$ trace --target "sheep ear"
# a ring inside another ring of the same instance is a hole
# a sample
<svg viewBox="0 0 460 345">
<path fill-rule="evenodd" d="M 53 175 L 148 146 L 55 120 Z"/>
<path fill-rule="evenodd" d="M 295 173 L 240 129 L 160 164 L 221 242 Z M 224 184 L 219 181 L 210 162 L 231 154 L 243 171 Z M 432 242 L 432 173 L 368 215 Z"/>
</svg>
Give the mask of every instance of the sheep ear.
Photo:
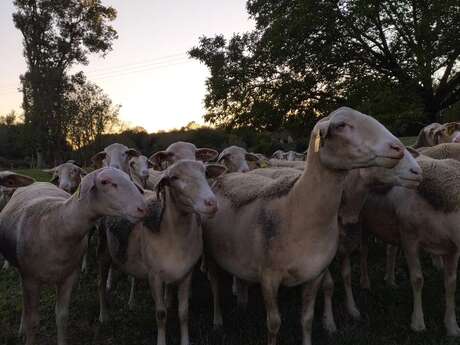
<svg viewBox="0 0 460 345">
<path fill-rule="evenodd" d="M 166 151 L 159 151 L 150 156 L 149 160 L 154 163 L 155 166 L 159 167 L 160 170 L 163 162 L 168 161 L 171 159 L 174 154 L 174 153 Z"/>
<path fill-rule="evenodd" d="M 225 166 L 218 164 L 209 164 L 207 165 L 206 166 L 206 174 L 207 178 L 216 178 L 227 172 L 227 168 Z"/>
<path fill-rule="evenodd" d="M 201 148 L 197 149 L 195 154 L 196 158 L 196 160 L 199 160 L 205 162 L 211 161 L 216 159 L 219 154 L 217 151 L 209 148 Z"/>
<path fill-rule="evenodd" d="M 156 164 L 152 161 L 149 159 L 147 159 L 148 168 L 155 168 Z"/>
<path fill-rule="evenodd" d="M 230 154 L 228 153 L 221 152 L 218 158 L 217 162 L 220 163 L 221 161 L 226 159 Z"/>
<path fill-rule="evenodd" d="M 160 197 L 165 187 L 169 185 L 170 182 L 169 177 L 166 173 L 164 173 L 158 183 L 156 187 L 156 191 L 158 199 L 160 199 Z"/>
<path fill-rule="evenodd" d="M 96 180 L 99 173 L 99 170 L 98 172 L 94 172 L 87 175 L 82 179 L 80 184 L 75 193 L 77 194 L 79 200 L 82 199 L 86 198 L 91 192 L 96 190 Z"/>
<path fill-rule="evenodd" d="M 448 134 L 451 135 L 454 131 L 460 127 L 459 124 L 460 123 L 453 122 L 445 124 L 445 128 L 446 128 Z"/>
<path fill-rule="evenodd" d="M 55 167 L 51 169 L 44 169 L 41 171 L 52 174 L 52 176 L 49 182 L 52 183 L 57 183 L 57 182 L 59 179 L 58 171 L 58 167 Z"/>
<path fill-rule="evenodd" d="M 134 181 L 132 181 L 141 194 L 144 195 L 145 193 L 144 189 L 136 182 Z"/>
<path fill-rule="evenodd" d="M 82 166 L 79 164 L 74 160 L 69 160 L 67 161 L 66 162 L 66 163 L 70 163 L 80 167 Z"/>
<path fill-rule="evenodd" d="M 95 167 L 98 168 L 102 166 L 102 161 L 106 158 L 107 154 L 105 151 L 102 151 L 96 154 L 92 157 L 91 156 L 91 160 Z"/>
<path fill-rule="evenodd" d="M 411 147 L 406 147 L 406 148 L 410 153 L 413 157 L 414 158 L 416 158 L 420 156 L 420 152 L 419 152 L 415 149 Z"/>
<path fill-rule="evenodd" d="M 6 187 L 11 188 L 15 188 L 29 185 L 35 182 L 35 179 L 31 178 L 31 177 L 11 172 L 7 172 L 7 173 L 0 174 L 0 185 Z"/>
<path fill-rule="evenodd" d="M 254 162 L 259 160 L 259 159 L 255 154 L 251 153 L 246 153 L 245 156 L 246 160 L 249 161 L 254 161 Z"/>
<path fill-rule="evenodd" d="M 126 154 L 131 157 L 137 157 L 141 155 L 140 152 L 135 149 L 131 148 L 126 151 Z"/>
</svg>

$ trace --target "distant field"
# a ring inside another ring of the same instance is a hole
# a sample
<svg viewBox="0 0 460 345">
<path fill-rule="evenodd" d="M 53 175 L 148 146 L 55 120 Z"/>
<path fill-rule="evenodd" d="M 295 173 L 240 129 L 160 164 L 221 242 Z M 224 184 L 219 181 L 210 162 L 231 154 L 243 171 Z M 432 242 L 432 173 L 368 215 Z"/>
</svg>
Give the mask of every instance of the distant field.
<svg viewBox="0 0 460 345">
<path fill-rule="evenodd" d="M 401 137 L 399 138 L 404 145 L 409 146 L 414 144 L 416 140 L 416 137 Z"/>
<path fill-rule="evenodd" d="M 43 170 L 37 169 L 17 169 L 19 170 L 14 170 L 15 172 L 29 176 L 35 178 L 36 180 L 41 182 L 50 181 L 51 177 L 51 174 L 41 171 Z"/>
</svg>

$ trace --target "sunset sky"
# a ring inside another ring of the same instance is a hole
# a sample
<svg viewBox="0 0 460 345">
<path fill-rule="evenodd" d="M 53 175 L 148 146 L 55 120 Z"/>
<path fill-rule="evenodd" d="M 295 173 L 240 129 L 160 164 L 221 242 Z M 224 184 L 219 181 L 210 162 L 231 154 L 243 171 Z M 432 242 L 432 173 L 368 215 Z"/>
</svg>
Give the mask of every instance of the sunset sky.
<svg viewBox="0 0 460 345">
<path fill-rule="evenodd" d="M 114 103 L 122 105 L 120 118 L 134 126 L 142 126 L 150 132 L 181 127 L 192 121 L 203 123 L 202 117 L 204 113 L 203 100 L 205 93 L 205 81 L 208 74 L 207 68 L 196 61 L 188 59 L 186 52 L 198 42 L 198 38 L 203 35 L 209 36 L 222 33 L 228 38 L 232 33 L 250 30 L 254 23 L 249 19 L 245 8 L 246 0 L 171 0 L 167 1 L 151 0 L 104 0 L 104 4 L 113 6 L 118 12 L 118 17 L 113 24 L 120 38 L 113 44 L 113 50 L 104 59 L 93 55 L 88 66 L 77 66 L 77 70 L 83 69 L 90 80 L 98 84 L 110 96 Z M 0 8 L 0 116 L 12 110 L 21 111 L 21 94 L 16 90 L 19 86 L 19 75 L 25 71 L 26 67 L 22 51 L 22 36 L 14 26 L 11 15 L 14 11 L 13 1 L 1 0 Z"/>
</svg>

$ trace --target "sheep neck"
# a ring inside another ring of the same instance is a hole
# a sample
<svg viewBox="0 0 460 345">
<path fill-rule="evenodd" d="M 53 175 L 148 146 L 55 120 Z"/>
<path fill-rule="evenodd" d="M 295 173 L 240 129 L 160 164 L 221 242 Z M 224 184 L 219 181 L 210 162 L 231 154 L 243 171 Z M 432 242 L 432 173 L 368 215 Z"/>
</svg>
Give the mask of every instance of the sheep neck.
<svg viewBox="0 0 460 345">
<path fill-rule="evenodd" d="M 288 203 L 289 207 L 292 211 L 292 218 L 297 220 L 292 225 L 290 231 L 299 233 L 299 235 L 306 234 L 310 237 L 330 237 L 331 231 L 336 232 L 338 237 L 338 229 L 337 224 L 338 212 L 342 196 L 347 171 L 329 169 L 320 162 L 319 152 L 314 152 L 313 137 L 309 146 L 306 167 L 302 175 L 288 196 Z"/>
<path fill-rule="evenodd" d="M 96 220 L 100 217 L 94 209 L 90 200 L 84 199 L 80 200 L 76 193 L 75 193 L 62 204 L 60 211 L 61 216 L 65 225 L 61 231 L 57 232 L 64 237 L 73 238 L 77 240 L 82 240 L 87 234 L 94 224 Z"/>
<path fill-rule="evenodd" d="M 194 228 L 195 214 L 181 209 L 178 203 L 169 189 L 166 189 L 165 194 L 165 208 L 163 216 L 163 226 L 167 226 L 169 234 L 178 236 L 185 235 L 189 230 Z"/>
</svg>

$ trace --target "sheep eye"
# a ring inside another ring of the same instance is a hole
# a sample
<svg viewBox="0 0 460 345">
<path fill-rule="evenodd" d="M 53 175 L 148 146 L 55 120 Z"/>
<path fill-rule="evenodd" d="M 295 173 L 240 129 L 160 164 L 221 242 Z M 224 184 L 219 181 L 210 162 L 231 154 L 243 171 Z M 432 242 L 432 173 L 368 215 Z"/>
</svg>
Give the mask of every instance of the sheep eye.
<svg viewBox="0 0 460 345">
<path fill-rule="evenodd" d="M 339 123 L 336 125 L 336 129 L 340 129 L 339 130 L 343 129 L 348 125 L 344 122 L 340 122 L 342 123 Z"/>
<path fill-rule="evenodd" d="M 179 178 L 176 176 L 171 176 L 170 179 L 172 181 L 177 181 Z"/>
<path fill-rule="evenodd" d="M 116 188 L 119 186 L 115 183 L 112 183 L 112 185 L 115 189 Z"/>
</svg>

